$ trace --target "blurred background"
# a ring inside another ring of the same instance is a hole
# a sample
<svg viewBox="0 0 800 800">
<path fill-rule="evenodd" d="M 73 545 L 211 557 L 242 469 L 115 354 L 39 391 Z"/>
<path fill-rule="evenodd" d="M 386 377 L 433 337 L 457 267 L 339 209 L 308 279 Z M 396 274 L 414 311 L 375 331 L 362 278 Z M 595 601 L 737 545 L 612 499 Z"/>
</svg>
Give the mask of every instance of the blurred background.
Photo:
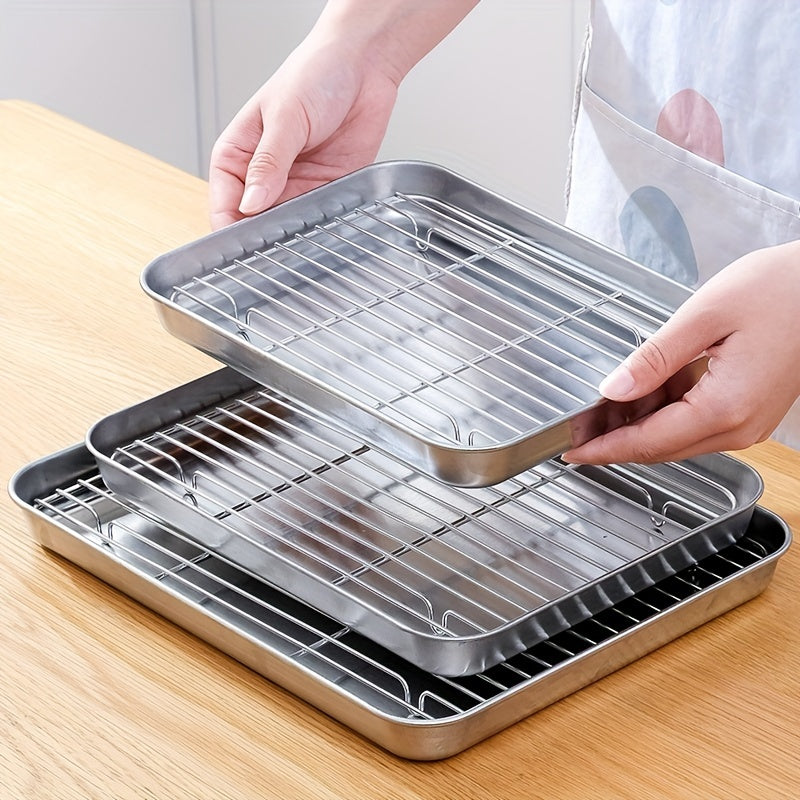
<svg viewBox="0 0 800 800">
<path fill-rule="evenodd" d="M 211 145 L 236 111 L 306 34 L 324 5 L 324 0 L 0 0 L 0 97 L 32 100 L 192 173 L 206 178 Z M 483 0 L 452 35 L 412 71 L 404 85 L 379 159 L 421 159 L 439 163 L 556 220 L 564 219 L 563 195 L 576 68 L 586 28 L 590 0 Z"/>
</svg>

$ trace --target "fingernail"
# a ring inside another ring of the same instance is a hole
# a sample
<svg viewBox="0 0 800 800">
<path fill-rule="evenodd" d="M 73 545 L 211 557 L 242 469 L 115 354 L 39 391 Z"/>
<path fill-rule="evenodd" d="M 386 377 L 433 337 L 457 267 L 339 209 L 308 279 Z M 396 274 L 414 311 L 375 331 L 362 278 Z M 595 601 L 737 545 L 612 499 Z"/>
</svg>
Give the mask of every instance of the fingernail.
<svg viewBox="0 0 800 800">
<path fill-rule="evenodd" d="M 264 187 L 253 183 L 245 188 L 239 208 L 239 211 L 244 214 L 252 214 L 264 210 L 266 206 L 268 197 L 268 190 Z"/>
<path fill-rule="evenodd" d="M 622 400 L 635 389 L 635 382 L 632 374 L 626 365 L 623 363 L 613 370 L 599 385 L 599 391 L 606 398 L 614 400 Z"/>
</svg>

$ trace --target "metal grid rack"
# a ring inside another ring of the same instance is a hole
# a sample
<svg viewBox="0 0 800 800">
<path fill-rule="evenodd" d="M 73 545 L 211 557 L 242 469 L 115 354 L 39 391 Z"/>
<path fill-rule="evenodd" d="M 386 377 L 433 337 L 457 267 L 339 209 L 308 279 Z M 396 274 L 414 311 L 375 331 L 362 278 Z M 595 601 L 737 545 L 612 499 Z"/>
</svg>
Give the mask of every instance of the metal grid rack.
<svg viewBox="0 0 800 800">
<path fill-rule="evenodd" d="M 482 673 L 462 678 L 449 678 L 426 673 L 332 619 L 267 585 L 258 575 L 205 548 L 178 531 L 165 528 L 110 492 L 96 473 L 34 501 L 33 506 L 69 530 L 102 547 L 106 557 L 151 578 L 185 602 L 234 630 L 237 635 L 256 640 L 265 651 L 281 655 L 361 707 L 398 721 L 412 720 L 430 723 L 458 719 L 485 709 L 547 673 L 679 604 L 691 596 L 760 561 L 770 553 L 762 542 L 746 535 L 730 547 L 510 659 Z"/>
<path fill-rule="evenodd" d="M 543 245 L 528 241 L 452 204 L 430 197 L 397 192 L 195 277 L 174 289 L 170 299 L 181 308 L 257 347 L 272 362 L 308 375 L 351 399 L 383 413 L 407 429 L 436 441 L 479 448 L 516 438 L 599 400 L 597 383 L 667 319 L 668 314 Z"/>
<path fill-rule="evenodd" d="M 77 448 L 53 458 L 68 465 L 69 481 L 56 490 L 46 466 L 32 509 L 70 537 L 35 527 L 42 542 L 117 585 L 401 755 L 424 758 L 448 756 L 753 595 L 755 584 L 725 592 L 725 581 L 775 553 L 747 529 L 761 481 L 731 459 L 646 466 L 576 467 L 548 458 L 574 434 L 549 439 L 549 455 L 522 463 L 502 449 L 601 404 L 596 383 L 667 319 L 670 312 L 590 268 L 545 237 L 541 242 L 483 217 L 480 194 L 464 207 L 418 192 L 396 191 L 313 221 L 253 248 L 228 242 L 239 255 L 189 277 L 191 268 L 162 295 L 198 327 L 179 334 L 247 374 L 292 395 L 293 401 L 270 389 L 220 390 L 220 372 L 98 423 L 86 439 L 103 475 L 86 467 L 91 453 Z M 451 446 L 457 462 L 470 449 L 483 449 L 489 461 L 456 473 L 440 464 L 425 475 L 420 469 L 437 451 L 414 451 L 415 435 Z M 344 430 L 340 422 L 360 406 L 379 412 L 409 438 L 364 445 L 364 416 Z M 439 730 L 462 723 L 461 733 L 449 740 Z M 697 595 L 720 589 L 714 608 Z M 408 740 L 413 729 L 432 732 L 430 739 Z M 108 452 L 93 437 L 103 443 L 125 434 Z M 588 416 L 581 430 L 598 432 Z M 338 396 L 345 404 L 317 407 Z"/>
<path fill-rule="evenodd" d="M 566 627 L 725 544 L 738 533 L 725 521 L 752 508 L 759 487 L 731 474 L 732 488 L 712 470 L 703 471 L 690 462 L 649 466 L 575 467 L 552 460 L 497 486 L 468 490 L 443 485 L 376 451 L 270 391 L 256 389 L 215 403 L 186 418 L 114 448 L 109 459 L 101 453 L 101 469 L 113 488 L 220 553 L 316 607 L 322 608 L 424 668 L 455 675 L 478 670 Z"/>
</svg>

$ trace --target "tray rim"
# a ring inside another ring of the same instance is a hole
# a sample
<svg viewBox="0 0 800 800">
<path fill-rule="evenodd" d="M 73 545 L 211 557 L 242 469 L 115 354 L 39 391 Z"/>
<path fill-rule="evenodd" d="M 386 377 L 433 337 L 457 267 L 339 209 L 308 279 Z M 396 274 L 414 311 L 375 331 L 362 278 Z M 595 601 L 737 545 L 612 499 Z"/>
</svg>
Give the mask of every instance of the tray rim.
<svg viewBox="0 0 800 800">
<path fill-rule="evenodd" d="M 643 565 L 660 560 L 664 554 L 682 547 L 688 539 L 699 539 L 733 519 L 751 514 L 763 491 L 764 485 L 761 475 L 751 466 L 725 453 L 717 453 L 698 457 L 700 461 L 711 460 L 733 464 L 753 483 L 753 494 L 741 508 L 704 523 L 693 530 L 607 572 L 603 576 L 547 602 L 487 631 L 463 636 L 445 637 L 409 627 L 381 609 L 374 609 L 338 590 L 285 557 L 279 561 L 315 584 L 326 596 L 338 598 L 340 604 L 351 611 L 355 608 L 367 609 L 369 617 L 365 623 L 353 625 L 360 633 L 380 641 L 385 647 L 392 649 L 387 637 L 374 636 L 377 620 L 390 626 L 402 636 L 405 643 L 402 653 L 407 659 L 427 670 L 427 662 L 433 663 L 428 650 L 436 648 L 442 674 L 461 675 L 479 672 L 510 657 L 511 653 L 499 654 L 493 641 L 517 629 L 524 630 L 527 622 L 529 628 L 537 617 L 578 599 L 593 587 L 624 580 L 623 575 L 645 569 Z M 119 487 L 119 476 L 145 486 L 151 498 L 154 492 L 170 505 L 180 505 L 181 512 L 186 512 L 226 531 L 232 531 L 205 509 L 185 506 L 182 501 L 155 481 L 139 474 L 112 459 L 113 450 L 121 444 L 103 435 L 103 430 L 114 425 L 115 420 L 128 420 L 137 412 L 142 412 L 155 403 L 163 404 L 175 396 L 192 395 L 196 408 L 204 408 L 217 401 L 208 398 L 218 396 L 218 387 L 230 378 L 235 388 L 221 399 L 232 397 L 248 390 L 243 382 L 250 380 L 228 366 L 115 412 L 97 421 L 87 431 L 85 445 L 94 458 L 106 484 L 129 502 L 141 507 L 142 501 Z M 482 657 L 464 655 L 463 649 L 483 644 Z M 185 404 L 169 403 L 170 408 L 178 406 L 172 421 L 186 415 Z M 197 389 L 204 389 L 207 383 L 211 388 L 200 403 L 197 398 Z M 170 423 L 150 413 L 147 418 L 157 419 L 160 426 Z M 303 598 L 303 602 L 326 613 L 325 609 Z M 165 519 L 166 527 L 177 527 L 173 519 Z M 460 664 L 459 669 L 443 668 L 445 664 Z M 251 381 L 252 388 L 261 388 L 257 382 Z M 536 642 L 531 641 L 524 649 Z"/>
<path fill-rule="evenodd" d="M 9 479 L 8 493 L 27 518 L 34 538 L 44 548 L 59 554 L 75 565 L 237 661 L 390 752 L 407 759 L 426 761 L 450 757 L 529 717 L 544 708 L 584 688 L 757 596 L 768 586 L 778 562 L 793 543 L 791 527 L 777 513 L 756 504 L 753 515 L 781 528 L 785 540 L 774 552 L 686 598 L 667 609 L 491 698 L 472 708 L 442 720 L 406 719 L 375 707 L 312 670 L 221 619 L 209 614 L 203 607 L 121 559 L 112 558 L 104 547 L 59 523 L 56 519 L 33 507 L 19 487 L 27 477 L 61 460 L 80 460 L 86 475 L 88 451 L 84 444 L 76 444 L 24 465 Z M 521 694 L 533 695 L 538 684 L 556 683 L 571 666 L 597 658 L 616 645 L 620 646 L 632 639 L 641 647 L 629 647 L 618 662 L 603 661 L 587 680 L 576 685 L 558 686 L 554 695 L 515 714 L 511 718 L 492 722 L 482 728 L 470 724 L 474 717 L 493 716 L 499 706 L 512 702 Z M 663 621 L 682 618 L 699 607 L 700 613 L 662 640 L 647 639 L 648 630 Z M 225 632 L 255 648 L 255 652 L 235 652 L 224 645 Z M 754 586 L 746 595 L 728 598 L 733 584 L 744 583 L 748 575 Z M 458 740 L 445 745 L 438 734 L 454 727 L 462 734 Z M 288 670 L 313 683 L 312 691 L 280 674 Z M 726 600 L 720 609 L 705 601 L 710 595 Z M 336 707 L 337 700 L 355 706 L 355 711 Z M 153 589 L 162 599 L 147 596 Z M 132 583 L 124 586 L 126 576 L 132 577 Z M 95 570 L 98 555 L 102 569 Z M 369 715 L 365 721 L 358 713 Z"/>
<path fill-rule="evenodd" d="M 262 383 L 269 368 L 275 387 L 328 419 L 357 424 L 359 432 L 370 444 L 412 462 L 416 468 L 451 485 L 476 488 L 497 483 L 587 440 L 586 432 L 595 430 L 599 423 L 604 431 L 636 419 L 683 393 L 686 381 L 695 382 L 701 375 L 697 362 L 682 369 L 668 394 L 658 391 L 636 401 L 611 401 L 600 395 L 529 430 L 491 445 L 457 445 L 407 428 L 391 416 L 312 375 L 277 358 L 172 300 L 159 274 L 171 263 L 185 256 L 197 263 L 197 251 L 211 250 L 217 254 L 225 247 L 238 255 L 303 231 L 309 226 L 307 214 L 298 225 L 298 211 L 316 202 L 316 213 L 339 192 L 346 192 L 360 181 L 383 185 L 400 171 L 421 173 L 429 179 L 452 184 L 460 191 L 467 190 L 500 205 L 512 219 L 526 220 L 528 224 L 554 235 L 618 268 L 634 273 L 641 283 L 654 282 L 670 299 L 660 301 L 644 292 L 634 281 L 623 285 L 621 279 L 604 272 L 604 278 L 640 301 L 665 312 L 672 312 L 693 293 L 689 288 L 491 190 L 447 168 L 429 162 L 414 160 L 390 160 L 373 163 L 267 210 L 185 244 L 153 259 L 140 274 L 141 289 L 153 300 L 162 325 L 169 333 Z M 260 244 L 240 243 L 269 225 L 279 226 L 281 237 L 257 235 Z M 307 391 L 312 398 L 333 400 L 337 412 L 323 411 L 319 403 L 300 396 Z M 490 223 L 506 227 L 524 239 L 531 236 L 493 218 Z M 601 271 L 582 261 L 578 265 L 592 275 Z M 184 281 L 208 271 L 208 265 L 184 277 Z M 341 214 L 342 202 L 335 209 Z"/>
</svg>

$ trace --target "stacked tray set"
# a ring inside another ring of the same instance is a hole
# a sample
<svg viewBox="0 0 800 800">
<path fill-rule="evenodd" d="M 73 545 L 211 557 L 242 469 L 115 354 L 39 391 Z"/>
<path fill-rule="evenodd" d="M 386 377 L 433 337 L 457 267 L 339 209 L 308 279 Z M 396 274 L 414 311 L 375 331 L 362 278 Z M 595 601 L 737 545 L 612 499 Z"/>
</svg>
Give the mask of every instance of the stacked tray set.
<svg viewBox="0 0 800 800">
<path fill-rule="evenodd" d="M 82 444 L 27 465 L 11 480 L 10 493 L 25 510 L 38 540 L 400 756 L 431 760 L 452 755 L 751 598 L 765 588 L 792 535 L 783 521 L 756 504 L 763 484 L 752 468 L 722 453 L 654 466 L 575 467 L 557 458 L 565 449 L 645 414 L 685 392 L 705 367 L 694 363 L 654 395 L 635 403 L 609 403 L 596 391 L 599 381 L 669 317 L 689 291 L 440 167 L 410 161 L 374 165 L 161 257 L 146 268 L 141 279 L 169 331 L 227 364 L 226 368 L 96 422 Z"/>
</svg>

